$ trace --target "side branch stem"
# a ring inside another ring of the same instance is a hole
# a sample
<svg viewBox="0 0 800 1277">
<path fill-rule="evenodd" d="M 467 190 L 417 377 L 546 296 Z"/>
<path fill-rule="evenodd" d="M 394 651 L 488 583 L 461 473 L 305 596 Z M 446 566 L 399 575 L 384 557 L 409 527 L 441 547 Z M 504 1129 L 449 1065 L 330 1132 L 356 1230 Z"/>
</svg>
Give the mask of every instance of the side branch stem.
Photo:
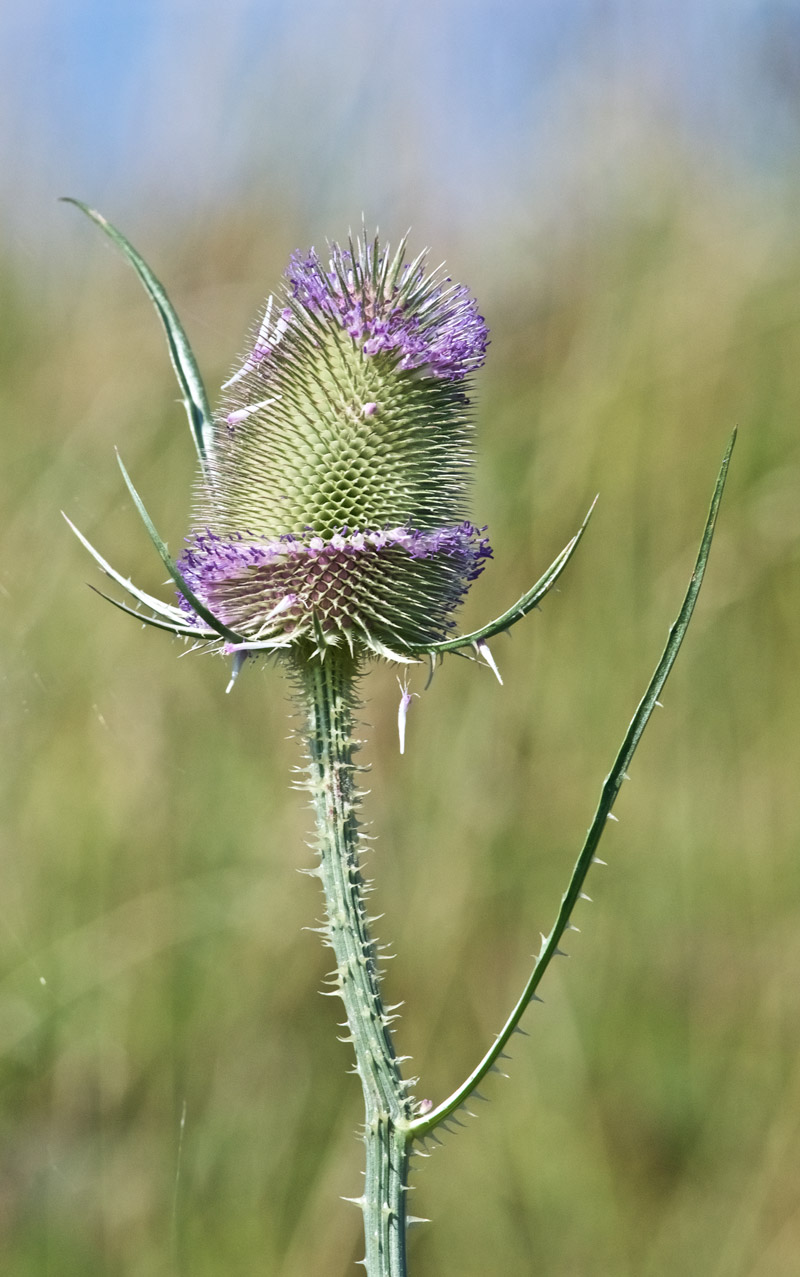
<svg viewBox="0 0 800 1277">
<path fill-rule="evenodd" d="M 331 977 L 331 992 L 342 998 L 364 1097 L 366 1162 L 364 1193 L 356 1201 L 364 1213 L 365 1265 L 368 1277 L 406 1277 L 406 1206 L 410 1105 L 389 1030 L 390 1019 L 381 1000 L 376 950 L 369 934 L 364 898 L 365 886 L 359 862 L 358 792 L 354 780 L 353 708 L 357 666 L 348 654 L 328 651 L 323 662 L 314 657 L 294 667 L 302 689 L 307 720 L 308 780 L 316 822 L 319 869 L 326 905 L 325 939 L 335 953 L 336 968 Z"/>
</svg>

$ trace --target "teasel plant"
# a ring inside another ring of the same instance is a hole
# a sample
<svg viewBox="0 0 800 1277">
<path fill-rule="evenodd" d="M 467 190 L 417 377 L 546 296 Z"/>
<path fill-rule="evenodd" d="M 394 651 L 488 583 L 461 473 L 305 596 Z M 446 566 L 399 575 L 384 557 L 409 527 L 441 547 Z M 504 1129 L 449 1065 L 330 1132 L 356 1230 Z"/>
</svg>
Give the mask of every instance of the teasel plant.
<svg viewBox="0 0 800 1277">
<path fill-rule="evenodd" d="M 346 1033 L 364 1096 L 364 1189 L 351 1200 L 362 1210 L 368 1277 L 405 1277 L 407 1228 L 418 1221 L 407 1209 L 410 1158 L 455 1129 L 491 1073 L 503 1071 L 511 1043 L 569 929 L 600 842 L 630 763 L 682 644 L 703 580 L 735 436 L 722 461 L 691 580 L 660 659 L 600 791 L 599 802 L 549 933 L 542 936 L 530 975 L 499 1031 L 467 1077 L 441 1102 L 415 1101 L 391 1030 L 397 1008 L 385 1005 L 362 865 L 356 726 L 360 680 L 372 660 L 434 668 L 450 653 L 471 657 L 500 676 L 488 643 L 533 612 L 558 581 L 583 536 L 589 516 L 537 583 L 496 619 L 467 634 L 455 633 L 454 613 L 492 555 L 485 529 L 468 521 L 466 506 L 472 462 L 471 383 L 487 352 L 488 329 L 467 289 L 426 265 L 426 252 L 409 259 L 405 238 L 394 253 L 366 234 L 291 258 L 280 294 L 267 300 L 244 356 L 224 388 L 221 408 L 213 415 L 189 342 L 163 287 L 131 243 L 98 212 L 70 199 L 104 231 L 134 268 L 161 320 L 198 458 L 194 529 L 177 559 L 170 554 L 120 458 L 122 479 L 177 593 L 175 603 L 150 595 L 113 568 L 71 522 L 70 526 L 100 568 L 131 600 L 105 599 L 140 621 L 232 659 L 230 690 L 245 662 L 268 657 L 288 675 L 300 710 L 306 759 L 301 778 L 315 813 L 317 862 L 308 872 L 320 879 L 326 908 L 320 935 L 335 957 L 326 992 L 344 1003 Z M 398 719 L 402 750 L 410 692 L 403 676 Z"/>
</svg>

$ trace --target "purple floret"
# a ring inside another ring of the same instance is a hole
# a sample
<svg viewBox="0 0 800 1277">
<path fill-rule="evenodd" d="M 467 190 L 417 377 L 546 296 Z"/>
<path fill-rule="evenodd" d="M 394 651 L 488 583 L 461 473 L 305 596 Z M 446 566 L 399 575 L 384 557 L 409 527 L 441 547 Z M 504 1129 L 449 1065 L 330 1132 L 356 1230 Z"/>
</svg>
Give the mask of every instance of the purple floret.
<svg viewBox="0 0 800 1277">
<path fill-rule="evenodd" d="M 286 273 L 295 301 L 314 313 L 334 319 L 353 339 L 368 357 L 391 352 L 397 356 L 397 366 L 404 370 L 419 369 L 438 379 L 459 380 L 483 364 L 488 344 L 488 328 L 466 286 L 451 286 L 448 279 L 425 278 L 422 264 L 402 267 L 394 283 L 387 282 L 384 255 L 373 261 L 373 251 L 368 248 L 357 255 L 333 243 L 327 269 L 314 249 L 293 255 Z"/>
</svg>

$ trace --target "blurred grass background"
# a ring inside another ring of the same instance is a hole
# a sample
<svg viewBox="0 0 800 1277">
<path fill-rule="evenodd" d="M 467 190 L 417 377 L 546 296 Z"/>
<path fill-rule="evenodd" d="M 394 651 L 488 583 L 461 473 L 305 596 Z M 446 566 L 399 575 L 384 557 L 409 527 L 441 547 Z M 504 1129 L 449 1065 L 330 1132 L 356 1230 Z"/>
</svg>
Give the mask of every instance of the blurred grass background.
<svg viewBox="0 0 800 1277">
<path fill-rule="evenodd" d="M 62 192 L 92 200 L 129 233 L 169 288 L 214 394 L 292 248 L 340 234 L 366 210 L 393 239 L 407 227 L 477 293 L 493 333 L 489 361 L 479 378 L 475 517 L 489 524 L 496 557 L 464 609 L 465 627 L 499 611 L 526 588 L 574 532 L 596 491 L 601 503 L 559 593 L 495 650 L 506 687 L 469 662 L 448 661 L 410 713 L 407 755 L 397 755 L 395 672 L 376 668 L 364 686 L 380 938 L 394 942 L 387 1000 L 407 1002 L 396 1036 L 422 1078 L 418 1095 L 439 1099 L 469 1070 L 506 1015 L 553 914 L 616 747 L 658 656 L 688 578 L 717 467 L 734 423 L 741 429 L 707 581 L 691 632 L 624 791 L 566 963 L 551 972 L 505 1080 L 493 1079 L 478 1119 L 414 1172 L 414 1213 L 432 1218 L 410 1241 L 413 1277 L 454 1274 L 788 1277 L 800 1271 L 800 875 L 798 634 L 800 630 L 800 269 L 796 172 L 775 128 L 744 137 L 705 99 L 688 125 L 663 113 L 663 80 L 629 72 L 625 5 L 584 6 L 595 22 L 555 39 L 542 4 L 529 48 L 559 71 L 536 135 L 530 95 L 508 104 L 497 85 L 529 83 L 512 50 L 522 7 L 468 6 L 486 118 L 463 121 L 461 181 L 425 150 L 425 111 L 398 118 L 400 99 L 445 101 L 469 80 L 447 35 L 458 6 L 381 10 L 372 36 L 360 3 L 340 23 L 325 6 L 276 11 L 274 48 L 242 0 L 225 20 L 224 67 L 203 106 L 218 25 L 205 5 L 168 95 L 151 68 L 167 64 L 184 8 L 171 0 L 159 30 L 111 31 L 90 5 L 74 6 L 86 25 L 65 42 L 67 7 L 43 4 L 9 31 L 32 56 L 7 86 L 23 146 L 9 152 L 0 257 L 2 465 L 0 828 L 0 1255 L 14 1277 L 200 1277 L 350 1273 L 361 1254 L 360 1215 L 337 1198 L 360 1191 L 359 1095 L 330 1003 L 317 997 L 328 958 L 307 931 L 321 912 L 316 884 L 295 872 L 309 863 L 310 814 L 287 786 L 299 756 L 279 671 L 248 668 L 230 698 L 225 667 L 129 622 L 84 588 L 103 581 L 60 520 L 61 507 L 121 570 L 155 592 L 164 576 L 124 492 L 112 451 L 118 445 L 160 528 L 175 549 L 189 526 L 193 453 L 157 324 L 133 276 L 75 211 L 51 203 Z M 25 65 L 45 73 L 59 48 L 65 82 L 94 61 L 104 93 L 115 69 L 113 37 L 133 58 L 123 131 L 75 133 L 68 148 L 55 115 L 24 113 Z M 734 85 L 794 92 L 784 7 L 771 6 L 763 78 Z M 255 129 L 259 69 L 268 49 L 283 70 L 269 76 L 268 144 Z M 381 114 L 370 55 L 388 25 L 395 36 Z M 328 111 L 323 93 L 348 54 L 352 89 Z M 226 100 L 241 50 L 252 55 L 239 96 Z M 236 174 L 224 141 L 233 131 L 249 165 Z M 488 156 L 495 165 L 493 191 L 473 181 Z M 688 50 L 706 38 L 687 21 L 677 27 Z M 364 101 L 371 105 L 367 143 L 355 139 Z"/>
</svg>

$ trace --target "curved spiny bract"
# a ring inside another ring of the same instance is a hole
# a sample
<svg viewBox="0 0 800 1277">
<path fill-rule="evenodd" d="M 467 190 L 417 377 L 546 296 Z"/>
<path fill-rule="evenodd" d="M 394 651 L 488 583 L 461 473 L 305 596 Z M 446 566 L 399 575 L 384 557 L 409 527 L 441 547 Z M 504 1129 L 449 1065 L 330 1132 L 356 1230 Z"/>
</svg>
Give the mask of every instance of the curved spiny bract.
<svg viewBox="0 0 800 1277">
<path fill-rule="evenodd" d="M 97 225 L 119 249 L 134 269 L 155 308 L 164 329 L 171 361 L 179 384 L 193 439 L 201 465 L 205 464 L 211 444 L 212 416 L 205 388 L 186 334 L 163 286 L 148 265 L 125 236 L 100 213 L 77 199 L 66 197 L 63 201 L 75 205 Z"/>
</svg>

